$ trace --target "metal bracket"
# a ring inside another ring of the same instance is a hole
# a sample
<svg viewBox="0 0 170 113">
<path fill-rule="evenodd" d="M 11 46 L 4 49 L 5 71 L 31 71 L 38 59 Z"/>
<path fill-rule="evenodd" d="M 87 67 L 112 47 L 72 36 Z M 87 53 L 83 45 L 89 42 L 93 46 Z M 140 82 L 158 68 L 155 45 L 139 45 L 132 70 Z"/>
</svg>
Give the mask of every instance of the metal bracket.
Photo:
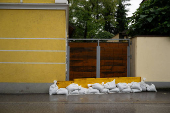
<svg viewBox="0 0 170 113">
<path fill-rule="evenodd" d="M 130 45 L 132 45 L 132 41 L 130 41 Z"/>
</svg>

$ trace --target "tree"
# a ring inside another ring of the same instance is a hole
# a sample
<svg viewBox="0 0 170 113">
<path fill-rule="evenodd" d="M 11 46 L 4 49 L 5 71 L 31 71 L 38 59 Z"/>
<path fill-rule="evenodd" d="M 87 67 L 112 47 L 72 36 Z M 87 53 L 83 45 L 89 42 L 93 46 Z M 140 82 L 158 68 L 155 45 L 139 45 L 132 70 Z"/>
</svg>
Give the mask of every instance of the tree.
<svg viewBox="0 0 170 113">
<path fill-rule="evenodd" d="M 90 1 L 84 0 L 71 0 L 69 1 L 70 3 L 69 18 L 69 22 L 75 26 L 76 28 L 74 35 L 75 38 L 89 38 L 94 36 L 96 32 L 100 29 L 100 25 L 97 22 L 95 18 L 96 16 L 96 12 L 95 7 L 96 9 L 96 3 L 95 5 L 94 0 L 88 0 Z"/>
<path fill-rule="evenodd" d="M 112 33 L 105 31 L 100 31 L 95 37 L 95 39 L 111 39 L 114 35 Z M 103 42 L 105 42 L 104 40 Z"/>
<path fill-rule="evenodd" d="M 141 5 L 133 15 L 131 21 L 132 24 L 129 29 L 129 34 L 130 36 L 139 35 L 166 35 L 170 36 L 170 18 L 170 0 L 148 0 L 144 2 Z"/>
<path fill-rule="evenodd" d="M 74 34 L 73 35 L 74 38 L 91 38 L 95 37 L 96 33 L 97 35 L 99 31 L 105 31 L 112 32 L 112 26 L 115 25 L 114 12 L 115 14 L 116 4 L 118 0 L 69 0 L 70 9 L 69 12 L 69 22 L 73 25 L 74 25 L 76 29 Z"/>
<path fill-rule="evenodd" d="M 116 21 L 116 25 L 114 31 L 115 36 L 116 34 L 123 31 L 127 29 L 128 25 L 128 18 L 126 16 L 128 15 L 126 13 L 129 11 L 124 8 L 129 5 L 131 4 L 124 3 L 131 0 L 122 0 L 120 1 L 119 1 L 117 9 L 115 15 Z"/>
</svg>

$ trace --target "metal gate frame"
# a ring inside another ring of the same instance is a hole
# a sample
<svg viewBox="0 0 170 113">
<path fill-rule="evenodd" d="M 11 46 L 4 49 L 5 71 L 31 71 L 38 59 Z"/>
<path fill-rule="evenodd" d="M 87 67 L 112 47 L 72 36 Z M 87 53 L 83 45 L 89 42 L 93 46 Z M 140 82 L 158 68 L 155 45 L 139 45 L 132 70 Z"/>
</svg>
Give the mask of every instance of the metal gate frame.
<svg viewBox="0 0 170 113">
<path fill-rule="evenodd" d="M 127 77 L 130 77 L 130 39 L 68 39 L 67 42 L 67 60 L 66 62 L 67 68 L 66 81 L 69 81 L 69 73 L 70 59 L 70 46 L 68 45 L 69 41 L 82 40 L 90 41 L 88 40 L 93 41 L 97 41 L 98 43 L 96 57 L 97 57 L 96 60 L 97 64 L 96 62 L 96 78 L 100 78 L 100 41 L 103 40 L 111 40 L 116 41 L 114 40 L 123 41 L 128 41 L 127 52 Z"/>
</svg>

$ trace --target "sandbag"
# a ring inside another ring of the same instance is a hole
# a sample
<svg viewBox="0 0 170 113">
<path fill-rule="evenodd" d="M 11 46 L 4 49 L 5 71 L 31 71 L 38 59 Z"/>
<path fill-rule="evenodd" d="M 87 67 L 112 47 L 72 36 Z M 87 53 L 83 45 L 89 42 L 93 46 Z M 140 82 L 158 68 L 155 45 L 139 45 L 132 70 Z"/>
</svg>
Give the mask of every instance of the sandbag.
<svg viewBox="0 0 170 113">
<path fill-rule="evenodd" d="M 108 83 L 104 84 L 104 88 L 108 89 L 112 89 L 116 88 L 115 79 L 111 82 L 106 82 Z"/>
<path fill-rule="evenodd" d="M 140 87 L 140 83 L 136 82 L 132 82 L 131 89 L 137 89 L 141 91 L 142 91 L 142 88 Z"/>
<path fill-rule="evenodd" d="M 79 94 L 87 94 L 88 89 L 86 88 L 82 88 L 79 90 Z"/>
<path fill-rule="evenodd" d="M 147 86 L 147 91 L 152 91 L 157 92 L 156 88 L 154 84 L 148 85 L 147 83 L 146 88 Z"/>
<path fill-rule="evenodd" d="M 73 84 L 71 84 L 65 88 L 70 92 L 71 92 L 75 90 L 78 90 L 82 87 L 77 84 L 71 83 Z"/>
<path fill-rule="evenodd" d="M 146 78 L 143 78 L 143 81 L 140 82 L 140 86 L 142 89 L 142 91 L 146 91 L 147 89 L 146 85 L 147 85 L 145 82 Z"/>
<path fill-rule="evenodd" d="M 102 91 L 104 88 L 104 86 L 98 83 L 94 83 L 96 84 L 92 84 L 92 88 L 95 89 Z"/>
<path fill-rule="evenodd" d="M 135 89 L 131 89 L 133 93 L 137 93 L 142 91 L 143 90 Z"/>
<path fill-rule="evenodd" d="M 57 94 L 59 95 L 60 94 L 64 95 L 68 95 L 68 90 L 65 88 L 61 88 L 57 90 Z"/>
<path fill-rule="evenodd" d="M 99 94 L 99 90 L 95 89 L 94 90 L 91 86 L 89 89 L 88 87 L 87 94 Z"/>
<path fill-rule="evenodd" d="M 109 89 L 103 89 L 99 91 L 101 92 L 99 93 L 104 93 L 105 94 L 109 93 Z"/>
<path fill-rule="evenodd" d="M 92 84 L 89 84 L 86 86 L 91 87 L 92 87 Z"/>
<path fill-rule="evenodd" d="M 77 90 L 75 90 L 71 92 L 70 91 L 69 95 L 78 95 L 79 93 L 79 91 Z"/>
<path fill-rule="evenodd" d="M 117 86 L 121 92 L 123 89 L 127 89 L 128 87 L 129 86 L 125 83 L 118 83 Z"/>
<path fill-rule="evenodd" d="M 109 93 L 119 93 L 120 92 L 119 88 L 116 88 L 109 90 Z"/>
<path fill-rule="evenodd" d="M 130 87 L 128 87 L 122 90 L 121 89 L 121 93 L 131 93 L 132 91 Z"/>
<path fill-rule="evenodd" d="M 57 94 L 58 86 L 57 87 L 57 82 L 58 81 L 54 80 L 54 84 L 51 85 L 49 89 L 49 95 L 52 95 Z"/>
</svg>

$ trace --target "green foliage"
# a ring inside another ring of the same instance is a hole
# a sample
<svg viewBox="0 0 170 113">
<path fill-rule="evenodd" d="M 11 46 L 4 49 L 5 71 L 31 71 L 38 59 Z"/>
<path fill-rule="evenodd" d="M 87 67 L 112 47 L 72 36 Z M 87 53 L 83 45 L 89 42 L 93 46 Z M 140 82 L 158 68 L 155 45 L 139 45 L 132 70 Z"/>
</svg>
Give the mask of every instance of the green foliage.
<svg viewBox="0 0 170 113">
<path fill-rule="evenodd" d="M 105 31 L 100 31 L 95 37 L 95 39 L 109 39 L 113 38 L 114 35 L 109 32 Z"/>
<path fill-rule="evenodd" d="M 120 1 L 118 0 L 69 0 L 69 23 L 70 23 L 75 26 L 76 29 L 73 35 L 74 38 L 91 38 L 95 37 L 96 33 L 97 35 L 99 31 L 105 31 L 112 32 L 111 28 L 115 25 L 114 13 L 115 13 L 117 1 Z"/>
<path fill-rule="evenodd" d="M 141 4 L 141 5 L 133 15 L 131 20 L 132 24 L 129 29 L 129 34 L 130 36 L 139 35 L 166 35 L 170 36 L 170 0 L 149 0 L 145 2 Z"/>
<path fill-rule="evenodd" d="M 116 26 L 113 33 L 116 35 L 118 33 L 123 31 L 127 29 L 128 25 L 128 18 L 126 16 L 128 15 L 126 13 L 129 11 L 124 8 L 128 5 L 129 5 L 131 4 L 126 4 L 123 2 L 127 1 L 131 1 L 129 0 L 121 0 L 118 4 L 117 10 L 115 14 L 116 22 Z"/>
</svg>

